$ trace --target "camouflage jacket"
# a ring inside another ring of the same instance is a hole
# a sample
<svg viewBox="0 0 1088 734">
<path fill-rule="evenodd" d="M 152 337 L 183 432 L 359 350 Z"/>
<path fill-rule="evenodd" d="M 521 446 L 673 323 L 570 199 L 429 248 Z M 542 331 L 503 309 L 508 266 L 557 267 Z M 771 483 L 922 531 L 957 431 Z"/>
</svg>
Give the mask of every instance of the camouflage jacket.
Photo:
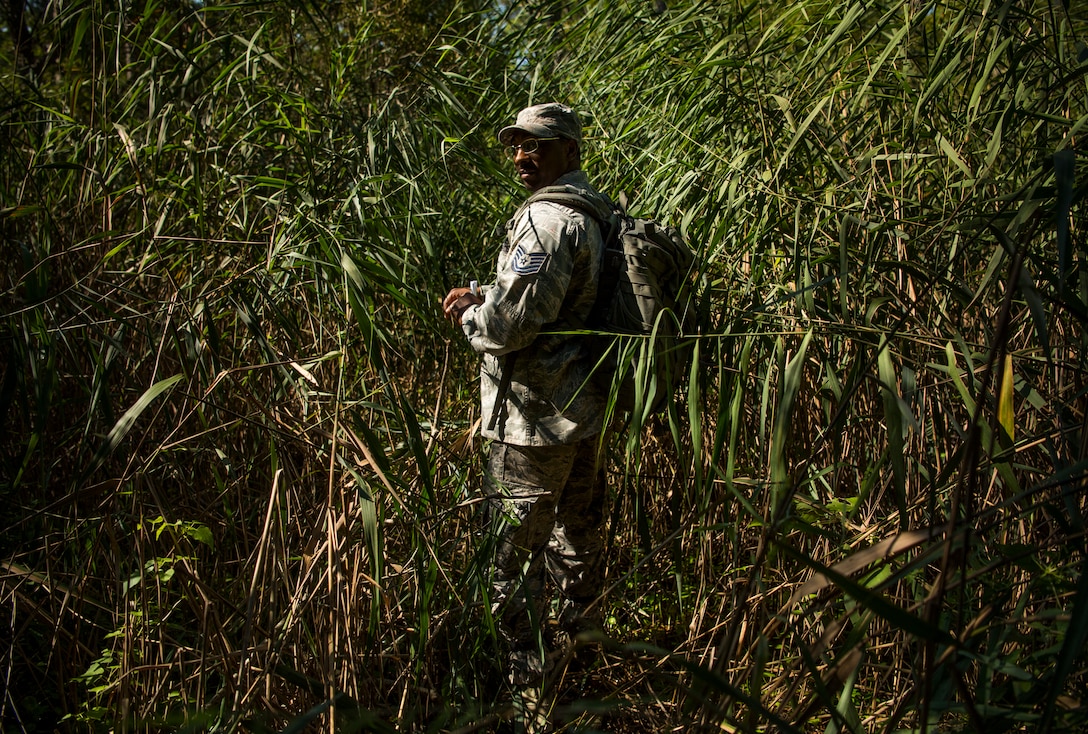
<svg viewBox="0 0 1088 734">
<path fill-rule="evenodd" d="M 602 429 L 605 395 L 587 378 L 594 363 L 586 336 L 569 332 L 583 326 L 595 301 L 603 244 L 600 227 L 592 217 L 560 204 L 535 200 L 530 196 L 507 225 L 507 236 L 498 257 L 495 282 L 484 289 L 484 304 L 468 308 L 462 318 L 463 329 L 474 350 L 483 354 L 481 370 L 483 437 L 523 446 L 565 445 L 598 434 Z M 602 219 L 607 220 L 611 212 L 608 199 L 591 187 L 584 173 L 578 169 L 559 178 L 554 184 L 572 188 L 598 203 Z M 517 353 L 505 398 L 499 406 L 499 384 L 512 353 Z M 500 410 L 494 429 L 490 428 L 493 411 Z"/>
</svg>

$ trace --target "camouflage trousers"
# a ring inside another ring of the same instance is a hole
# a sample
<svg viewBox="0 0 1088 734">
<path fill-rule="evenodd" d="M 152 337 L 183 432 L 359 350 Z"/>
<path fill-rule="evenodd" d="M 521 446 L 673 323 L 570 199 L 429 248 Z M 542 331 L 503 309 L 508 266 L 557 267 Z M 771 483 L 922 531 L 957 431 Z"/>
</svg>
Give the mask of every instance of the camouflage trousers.
<svg viewBox="0 0 1088 734">
<path fill-rule="evenodd" d="M 498 442 L 492 443 L 487 475 L 488 507 L 495 548 L 492 588 L 492 608 L 499 621 L 499 630 L 510 650 L 510 681 L 516 684 L 536 683 L 543 675 L 547 665 L 543 629 L 547 606 L 544 591 L 548 576 L 561 595 L 563 621 L 577 625 L 584 610 L 602 592 L 602 570 L 601 557 L 606 487 L 603 466 L 597 462 L 598 438 L 592 438 L 571 445 L 527 448 Z"/>
</svg>

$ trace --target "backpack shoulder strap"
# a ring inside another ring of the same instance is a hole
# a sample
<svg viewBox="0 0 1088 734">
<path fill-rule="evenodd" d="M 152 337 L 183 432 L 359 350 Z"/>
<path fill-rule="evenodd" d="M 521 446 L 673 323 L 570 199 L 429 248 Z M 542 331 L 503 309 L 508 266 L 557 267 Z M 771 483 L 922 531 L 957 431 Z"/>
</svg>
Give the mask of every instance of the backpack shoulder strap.
<svg viewBox="0 0 1088 734">
<path fill-rule="evenodd" d="M 488 425 L 488 430 L 493 431 L 496 427 L 500 411 L 505 413 L 505 401 L 510 388 L 514 368 L 518 352 L 509 352 L 503 361 L 502 374 L 497 390 L 495 402 L 492 408 L 492 413 Z"/>
<path fill-rule="evenodd" d="M 600 216 L 596 208 L 585 196 L 563 187 L 545 187 L 531 196 L 529 200 L 533 202 L 538 201 L 545 201 L 562 205 L 576 210 L 590 217 L 596 221 L 600 222 Z"/>
<path fill-rule="evenodd" d="M 616 215 L 616 207 L 613 203 L 609 205 L 610 215 L 607 220 L 603 218 L 597 205 L 578 188 L 568 185 L 553 185 L 544 187 L 535 192 L 527 199 L 527 203 L 539 201 L 545 201 L 566 206 L 582 213 L 597 221 L 601 227 L 602 235 L 612 235 L 611 229 L 615 226 Z"/>
</svg>

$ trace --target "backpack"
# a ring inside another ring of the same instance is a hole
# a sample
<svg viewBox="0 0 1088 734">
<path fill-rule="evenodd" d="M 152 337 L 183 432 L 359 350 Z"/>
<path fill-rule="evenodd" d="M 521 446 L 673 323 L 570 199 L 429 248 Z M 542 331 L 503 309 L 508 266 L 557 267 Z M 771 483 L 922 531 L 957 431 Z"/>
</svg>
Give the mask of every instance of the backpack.
<svg viewBox="0 0 1088 734">
<path fill-rule="evenodd" d="M 581 195 L 566 187 L 544 187 L 530 198 L 566 205 L 596 219 L 605 239 L 597 297 L 585 327 L 601 333 L 594 340 L 597 359 L 593 376 L 608 392 L 617 412 L 631 412 L 640 418 L 662 409 L 684 377 L 693 349 L 693 341 L 684 339 L 694 330 L 691 296 L 691 269 L 695 256 L 677 230 L 651 220 L 629 216 L 622 201 L 614 205 L 611 221 L 602 221 L 593 204 Z"/>
</svg>

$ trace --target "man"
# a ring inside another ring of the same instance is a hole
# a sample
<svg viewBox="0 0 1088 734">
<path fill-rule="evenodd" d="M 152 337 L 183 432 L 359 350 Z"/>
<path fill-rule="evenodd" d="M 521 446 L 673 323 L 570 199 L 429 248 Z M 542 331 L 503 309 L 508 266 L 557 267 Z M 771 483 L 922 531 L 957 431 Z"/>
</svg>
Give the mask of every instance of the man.
<svg viewBox="0 0 1088 734">
<path fill-rule="evenodd" d="M 600 560 L 605 484 L 597 450 L 604 417 L 604 394 L 588 378 L 595 361 L 585 336 L 573 333 L 584 325 L 595 300 L 603 246 L 599 221 L 610 222 L 611 202 L 591 186 L 580 168 L 581 123 L 571 108 L 551 102 L 526 108 L 497 137 L 508 149 L 521 183 L 532 193 L 557 185 L 578 192 L 596 208 L 595 216 L 530 195 L 507 225 L 507 238 L 499 254 L 495 282 L 486 288 L 453 288 L 443 300 L 444 313 L 462 329 L 472 348 L 483 355 L 481 378 L 483 436 L 491 440 L 486 489 L 497 536 L 492 599 L 509 652 L 510 682 L 521 685 L 539 684 L 548 666 L 542 631 L 544 574 L 548 572 L 562 596 L 561 621 L 575 628 L 601 590 Z"/>
</svg>

